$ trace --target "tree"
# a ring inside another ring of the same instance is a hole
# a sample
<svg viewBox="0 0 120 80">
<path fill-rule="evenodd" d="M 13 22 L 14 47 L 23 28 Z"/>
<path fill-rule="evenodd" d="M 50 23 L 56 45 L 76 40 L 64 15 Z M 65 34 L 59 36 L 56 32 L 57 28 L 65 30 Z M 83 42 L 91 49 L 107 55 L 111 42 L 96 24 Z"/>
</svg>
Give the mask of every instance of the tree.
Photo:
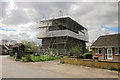
<svg viewBox="0 0 120 80">
<path fill-rule="evenodd" d="M 71 52 L 74 56 L 79 57 L 81 52 L 82 52 L 82 48 L 79 46 L 75 46 L 71 48 Z"/>
<path fill-rule="evenodd" d="M 25 40 L 22 40 L 19 42 L 25 45 L 25 47 L 29 47 L 31 45 L 27 43 L 29 42 Z"/>
<path fill-rule="evenodd" d="M 20 41 L 20 43 L 24 44 L 27 50 L 34 52 L 34 53 L 37 52 L 37 51 L 39 47 L 38 45 L 37 47 L 35 42 L 29 42 L 25 40 L 21 40 L 23 41 Z"/>
</svg>

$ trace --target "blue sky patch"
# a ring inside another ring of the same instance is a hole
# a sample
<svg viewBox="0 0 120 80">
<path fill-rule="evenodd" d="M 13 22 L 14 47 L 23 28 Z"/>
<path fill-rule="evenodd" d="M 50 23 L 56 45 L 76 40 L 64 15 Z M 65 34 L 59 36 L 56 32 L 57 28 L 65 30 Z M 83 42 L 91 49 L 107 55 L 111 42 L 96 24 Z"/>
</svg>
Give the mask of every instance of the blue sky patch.
<svg viewBox="0 0 120 80">
<path fill-rule="evenodd" d="M 115 32 L 120 33 L 120 27 L 112 27 L 112 28 L 101 25 L 98 27 L 104 28 L 111 31 Z"/>
<path fill-rule="evenodd" d="M 8 29 L 0 28 L 0 31 L 17 31 L 14 29 Z"/>
</svg>

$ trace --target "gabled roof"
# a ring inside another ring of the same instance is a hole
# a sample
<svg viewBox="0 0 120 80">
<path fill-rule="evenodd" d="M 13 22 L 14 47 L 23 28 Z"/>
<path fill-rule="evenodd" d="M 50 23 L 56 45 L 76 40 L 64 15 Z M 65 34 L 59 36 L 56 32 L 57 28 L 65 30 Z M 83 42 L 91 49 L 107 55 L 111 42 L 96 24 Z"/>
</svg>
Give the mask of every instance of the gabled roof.
<svg viewBox="0 0 120 80">
<path fill-rule="evenodd" d="M 101 36 L 95 41 L 91 47 L 91 48 L 95 48 L 106 47 L 116 47 L 120 46 L 120 34 L 113 34 L 111 35 L 107 35 Z"/>
<path fill-rule="evenodd" d="M 6 44 L 4 44 L 3 46 L 2 44 L 2 49 L 6 49 L 9 50 L 10 48 L 10 46 Z"/>
<path fill-rule="evenodd" d="M 18 43 L 14 45 L 13 44 L 12 48 L 19 47 L 25 47 L 22 43 Z"/>
</svg>

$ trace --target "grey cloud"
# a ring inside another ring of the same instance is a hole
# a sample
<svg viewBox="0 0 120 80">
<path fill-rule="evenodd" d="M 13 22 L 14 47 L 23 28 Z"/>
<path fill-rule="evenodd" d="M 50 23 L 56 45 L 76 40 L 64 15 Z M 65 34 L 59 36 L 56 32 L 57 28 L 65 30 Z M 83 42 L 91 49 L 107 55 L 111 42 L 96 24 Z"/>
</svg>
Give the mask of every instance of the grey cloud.
<svg viewBox="0 0 120 80">
<path fill-rule="evenodd" d="M 8 35 L 4 34 L 0 34 L 0 36 L 2 39 L 6 39 L 11 40 L 11 39 Z"/>
<path fill-rule="evenodd" d="M 99 3 L 91 2 L 72 2 L 17 2 L 15 3 L 17 8 L 16 10 L 12 10 L 10 15 L 4 15 L 4 19 L 3 24 L 12 25 L 16 25 L 18 29 L 20 29 L 21 31 L 21 33 L 11 34 L 15 39 L 29 39 L 37 41 L 37 39 L 35 37 L 36 35 L 33 33 L 37 32 L 37 31 L 36 27 L 39 26 L 35 24 L 33 25 L 27 26 L 26 24 L 34 22 L 39 22 L 39 20 L 43 17 L 47 17 L 45 18 L 57 16 L 59 15 L 59 10 L 63 11 L 63 14 L 69 14 L 76 20 L 82 24 L 83 26 L 88 28 L 90 34 L 94 34 L 93 35 L 89 35 L 90 39 L 90 41 L 96 39 L 99 35 L 104 34 L 109 34 L 110 32 L 106 30 L 107 31 L 99 30 L 101 31 L 101 33 L 96 30 L 100 29 L 98 25 L 104 25 L 110 27 L 116 27 L 117 23 L 118 15 L 117 16 L 118 10 L 117 11 L 118 5 L 118 3 L 108 2 L 107 3 L 103 2 L 97 2 Z M 6 14 L 6 8 L 9 6 L 5 5 L 9 3 L 7 3 L 4 5 L 4 9 L 3 13 Z M 34 40 L 29 37 L 32 36 L 34 35 Z M 74 8 L 76 5 L 77 9 L 75 10 Z M 25 29 L 23 31 L 19 28 Z M 28 9 L 28 11 L 23 10 L 25 9 Z M 23 24 L 23 26 L 20 25 Z M 29 34 L 30 33 L 32 34 Z"/>
<path fill-rule="evenodd" d="M 3 24 L 15 25 L 22 24 L 29 22 L 30 20 L 26 13 L 21 9 L 17 9 L 19 10 L 13 10 L 11 15 L 6 18 L 3 22 Z"/>
<path fill-rule="evenodd" d="M 37 3 L 38 2 L 17 2 L 16 5 L 18 8 L 17 10 L 10 11 L 13 13 L 10 15 L 11 16 L 7 18 L 2 22 L 6 24 L 10 24 L 14 25 L 24 23 L 22 24 L 32 21 L 37 21 L 41 18 L 45 17 L 46 18 L 56 16 L 58 15 L 59 10 L 63 10 L 62 11 L 67 13 L 69 9 L 70 5 L 71 4 L 73 3 L 58 3 L 54 2 L 56 3 L 41 2 Z M 27 15 L 23 9 L 25 8 L 28 9 L 34 9 L 36 11 L 36 15 L 35 13 L 33 17 L 32 15 L 33 18 L 32 19 L 28 18 L 30 17 L 28 14 Z"/>
<path fill-rule="evenodd" d="M 7 15 L 6 12 L 7 8 L 9 7 L 9 3 L 4 2 L 0 2 L 0 17 L 3 18 Z"/>
<path fill-rule="evenodd" d="M 79 16 L 79 19 L 78 19 L 81 23 L 89 25 L 89 24 L 92 25 L 92 24 L 97 25 L 108 25 L 108 27 L 112 26 L 116 26 L 118 24 L 114 22 L 117 21 L 118 16 L 117 11 L 118 13 L 117 8 L 117 4 L 116 6 L 117 3 L 102 3 L 104 2 L 100 3 L 90 4 L 92 5 L 88 7 L 88 4 L 87 6 L 85 5 L 81 8 L 83 9 L 79 11 L 80 13 L 78 13 L 77 12 L 76 17 Z M 81 15 L 81 13 L 82 12 L 83 15 Z M 114 4 L 114 6 L 112 5 Z"/>
<path fill-rule="evenodd" d="M 64 14 L 68 14 L 67 13 L 71 14 L 71 16 L 75 17 L 79 21 L 84 23 L 85 22 L 86 22 L 86 23 L 91 21 L 92 19 L 95 24 L 96 21 L 96 24 L 102 24 L 100 23 L 106 24 L 104 23 L 108 24 L 109 21 L 113 22 L 117 20 L 117 12 L 116 7 L 117 9 L 116 5 L 117 7 L 116 3 L 94 3 L 90 2 L 84 3 L 83 2 L 77 3 L 73 2 L 75 3 L 70 2 L 66 3 L 68 2 L 52 2 L 54 3 L 50 2 L 17 2 L 16 4 L 19 9 L 15 11 L 12 11 L 12 15 L 11 16 L 13 17 L 9 17 L 6 21 L 5 19 L 6 24 L 8 23 L 15 24 L 13 23 L 17 24 L 26 23 L 30 21 L 37 21 L 41 18 L 44 17 L 48 18 L 49 17 L 56 16 L 58 15 L 58 11 L 61 10 L 62 10 Z M 26 14 L 24 10 L 23 12 L 23 8 L 33 9 L 37 12 L 36 13 L 31 20 L 29 17 L 30 16 Z M 76 6 L 80 7 L 77 11 L 71 10 L 73 5 L 78 5 Z M 108 10 L 110 6 L 110 9 L 112 5 L 112 9 L 110 10 Z M 84 22 L 82 21 L 84 20 Z M 89 22 L 88 24 L 90 24 Z"/>
</svg>

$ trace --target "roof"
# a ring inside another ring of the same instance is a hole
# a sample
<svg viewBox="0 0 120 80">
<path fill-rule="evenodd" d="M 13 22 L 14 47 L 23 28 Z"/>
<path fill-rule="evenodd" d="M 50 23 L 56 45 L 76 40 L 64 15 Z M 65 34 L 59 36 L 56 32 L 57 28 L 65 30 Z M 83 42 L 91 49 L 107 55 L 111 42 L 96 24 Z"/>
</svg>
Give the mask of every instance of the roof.
<svg viewBox="0 0 120 80">
<path fill-rule="evenodd" d="M 14 45 L 13 44 L 12 48 L 19 47 L 25 47 L 22 43 L 18 43 Z"/>
<path fill-rule="evenodd" d="M 10 48 L 10 46 L 6 44 L 5 44 L 1 46 L 3 48 L 1 49 L 5 49 L 9 50 Z"/>
<path fill-rule="evenodd" d="M 87 30 L 88 29 L 84 27 L 80 24 L 79 23 L 78 21 L 77 21 L 73 18 L 69 16 L 62 16 L 60 17 L 51 18 L 47 19 L 41 20 L 41 22 L 51 21 L 63 19 L 67 19 L 71 20 L 77 24 L 81 25 L 81 27 Z M 47 27 L 46 25 L 45 27 Z M 41 28 L 41 27 L 40 26 L 40 28 Z"/>
<path fill-rule="evenodd" d="M 116 47 L 120 46 L 120 34 L 113 34 L 111 35 L 107 35 L 101 36 L 95 41 L 91 47 L 91 48 L 95 48 L 106 47 Z"/>
<path fill-rule="evenodd" d="M 54 20 L 58 19 L 69 18 L 69 17 L 72 18 L 69 16 L 62 16 L 58 17 L 55 17 L 46 19 L 42 19 L 41 22 L 51 21 Z"/>
</svg>

